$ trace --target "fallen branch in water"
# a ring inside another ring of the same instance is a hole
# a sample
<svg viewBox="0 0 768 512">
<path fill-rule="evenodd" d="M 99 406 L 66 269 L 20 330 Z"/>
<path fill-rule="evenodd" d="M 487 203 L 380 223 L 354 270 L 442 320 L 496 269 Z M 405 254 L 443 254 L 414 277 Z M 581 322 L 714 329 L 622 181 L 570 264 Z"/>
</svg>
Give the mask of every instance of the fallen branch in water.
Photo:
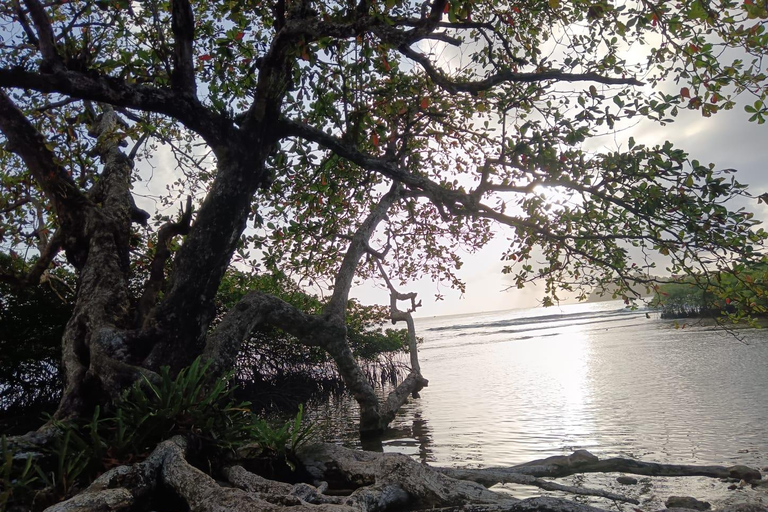
<svg viewBox="0 0 768 512">
<path fill-rule="evenodd" d="M 462 469 L 444 468 L 435 468 L 439 471 L 454 478 L 470 480 L 489 486 L 503 482 L 518 475 L 527 475 L 535 477 L 562 477 L 577 474 L 618 472 L 649 476 L 677 477 L 682 476 L 701 476 L 715 478 L 734 478 L 748 482 L 761 479 L 761 474 L 758 470 L 741 465 L 727 467 L 723 466 L 706 466 L 665 464 L 646 462 L 622 458 L 612 458 L 602 460 L 585 450 L 579 450 L 568 456 L 555 456 L 506 468 Z"/>
</svg>

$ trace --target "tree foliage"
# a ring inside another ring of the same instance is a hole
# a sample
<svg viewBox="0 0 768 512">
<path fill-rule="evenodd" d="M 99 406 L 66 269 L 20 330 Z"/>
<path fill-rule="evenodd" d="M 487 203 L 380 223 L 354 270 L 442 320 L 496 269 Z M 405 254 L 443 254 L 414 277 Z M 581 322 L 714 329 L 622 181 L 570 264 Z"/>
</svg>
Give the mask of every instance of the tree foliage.
<svg viewBox="0 0 768 512">
<path fill-rule="evenodd" d="M 3 251 L 12 255 L 40 255 L 26 273 L 4 276 L 16 286 L 36 283 L 56 258 L 65 259 L 78 273 L 78 297 L 62 343 L 67 385 L 58 416 L 78 415 L 119 394 L 126 384 L 167 364 L 176 372 L 202 352 L 219 372 L 231 367 L 244 340 L 258 324 L 280 328 L 304 344 L 328 351 L 363 407 L 365 428 L 379 428 L 386 417 L 353 360 L 346 336 L 350 289 L 355 278 L 377 278 L 391 291 L 391 319 L 407 321 L 418 304 L 414 295 L 400 293 L 393 285 L 427 277 L 463 291 L 460 251 L 478 249 L 504 228 L 510 244 L 503 258 L 518 287 L 543 277 L 550 302 L 562 291 L 647 279 L 653 253 L 675 274 L 727 271 L 735 259 L 758 258 L 766 234 L 746 210 L 734 210 L 727 201 L 750 196 L 730 172 L 697 161 L 668 143 L 653 147 L 632 139 L 616 151 L 590 152 L 589 140 L 639 119 L 668 124 L 684 108 L 709 116 L 734 107 L 736 94 L 752 95 L 748 112 L 757 124 L 766 116 L 765 1 L 612 2 L 591 0 L 315 2 L 309 0 L 164 2 L 14 0 L 0 7 L 3 43 L 0 70 L 0 130 L 3 134 L 0 210 Z M 232 261 L 332 290 L 321 311 L 306 311 L 261 291 L 247 294 L 216 324 L 216 294 Z M 192 198 L 179 216 L 155 219 L 137 206 L 130 188 L 151 177 L 147 164 L 175 173 L 158 205 L 171 205 L 188 194 Z M 423 385 L 416 359 L 410 386 Z M 400 300 L 410 301 L 406 312 L 396 308 Z"/>
</svg>

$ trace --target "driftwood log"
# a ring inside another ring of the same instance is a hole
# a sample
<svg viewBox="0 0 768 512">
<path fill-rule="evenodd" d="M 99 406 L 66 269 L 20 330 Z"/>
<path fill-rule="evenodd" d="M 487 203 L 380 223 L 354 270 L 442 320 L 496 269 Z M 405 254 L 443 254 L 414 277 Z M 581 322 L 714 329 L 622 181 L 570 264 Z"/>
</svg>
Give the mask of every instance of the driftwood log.
<svg viewBox="0 0 768 512">
<path fill-rule="evenodd" d="M 504 482 L 534 485 L 545 489 L 604 497 L 617 502 L 638 503 L 632 499 L 607 491 L 561 485 L 543 478 L 589 472 L 620 472 L 656 476 L 699 476 L 736 478 L 754 482 L 762 478 L 757 470 L 740 466 L 731 467 L 666 465 L 619 459 L 600 460 L 589 452 L 579 451 L 569 456 L 553 457 L 506 468 L 468 469 L 433 468 L 402 454 L 359 451 L 328 444 L 308 446 L 298 454 L 308 482 L 291 484 L 268 479 L 246 470 L 247 461 L 234 462 L 222 470 L 218 480 L 195 467 L 187 461 L 188 447 L 184 438 L 176 437 L 160 444 L 147 459 L 132 466 L 116 467 L 104 474 L 78 495 L 48 508 L 48 512 L 84 512 L 152 510 L 162 501 L 175 503 L 176 507 L 194 512 L 244 511 L 339 512 L 380 512 L 402 510 L 497 512 L 504 511 L 597 512 L 601 509 L 560 498 L 542 497 L 519 500 L 506 493 L 492 491 L 486 487 Z M 750 506 L 749 512 L 768 511 L 760 506 Z"/>
</svg>

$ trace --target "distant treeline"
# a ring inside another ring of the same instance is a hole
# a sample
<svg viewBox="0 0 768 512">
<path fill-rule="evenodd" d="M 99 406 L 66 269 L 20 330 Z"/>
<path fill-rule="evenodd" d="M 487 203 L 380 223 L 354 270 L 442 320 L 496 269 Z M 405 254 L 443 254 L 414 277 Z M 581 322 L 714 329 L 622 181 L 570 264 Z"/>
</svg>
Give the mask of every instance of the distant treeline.
<svg viewBox="0 0 768 512">
<path fill-rule="evenodd" d="M 768 281 L 768 265 L 754 265 L 750 267 L 738 267 L 726 272 L 720 272 L 706 278 L 702 276 L 688 276 L 672 279 L 657 286 L 652 305 L 661 310 L 661 317 L 670 319 L 700 317 L 715 317 L 723 314 L 741 316 L 766 316 L 768 309 L 768 297 L 765 292 Z"/>
<path fill-rule="evenodd" d="M 704 276 L 679 276 L 667 277 L 649 276 L 656 285 L 632 284 L 631 291 L 643 296 L 653 296 L 651 306 L 661 311 L 661 318 L 668 319 L 707 317 L 716 317 L 726 315 L 761 317 L 768 317 L 768 264 L 754 264 L 749 266 L 738 265 L 733 269 Z M 624 298 L 629 294 L 618 286 L 609 286 L 592 292 L 586 302 L 595 302 Z"/>
</svg>

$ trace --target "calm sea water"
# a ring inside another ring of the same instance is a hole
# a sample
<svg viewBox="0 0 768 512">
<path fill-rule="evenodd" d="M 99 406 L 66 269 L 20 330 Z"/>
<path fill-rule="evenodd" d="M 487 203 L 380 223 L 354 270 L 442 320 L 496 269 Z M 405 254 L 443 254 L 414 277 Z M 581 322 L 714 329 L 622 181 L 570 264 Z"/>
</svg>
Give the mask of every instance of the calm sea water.
<svg viewBox="0 0 768 512">
<path fill-rule="evenodd" d="M 599 456 L 627 456 L 655 462 L 768 466 L 768 330 L 739 330 L 740 340 L 719 328 L 693 324 L 678 329 L 652 312 L 626 310 L 619 301 L 424 319 L 417 320 L 417 330 L 424 340 L 419 351 L 423 375 L 431 382 L 418 399 L 407 403 L 383 440 L 384 451 L 399 451 L 438 465 L 480 467 L 510 465 L 584 448 Z M 318 407 L 314 416 L 322 422 L 326 439 L 360 447 L 355 433 L 357 409 L 353 401 L 342 399 Z"/>
</svg>

